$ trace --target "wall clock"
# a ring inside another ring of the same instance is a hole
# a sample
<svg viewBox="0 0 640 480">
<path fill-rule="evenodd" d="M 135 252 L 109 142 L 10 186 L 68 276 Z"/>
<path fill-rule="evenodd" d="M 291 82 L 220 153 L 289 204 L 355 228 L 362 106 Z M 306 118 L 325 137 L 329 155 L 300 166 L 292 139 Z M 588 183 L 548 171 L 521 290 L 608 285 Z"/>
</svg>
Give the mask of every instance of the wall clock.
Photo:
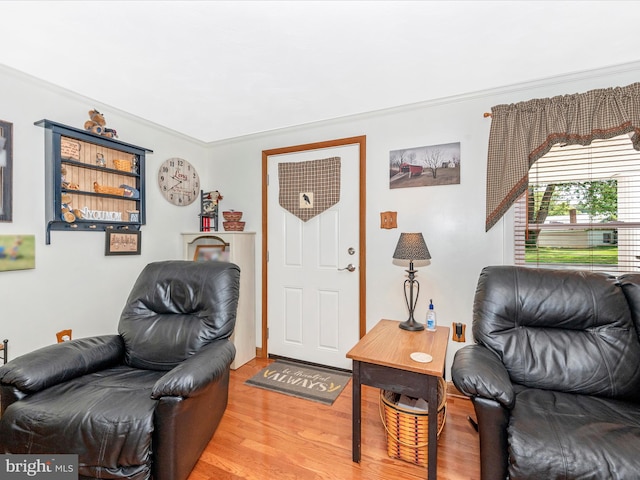
<svg viewBox="0 0 640 480">
<path fill-rule="evenodd" d="M 199 176 L 194 166 L 186 160 L 179 158 L 171 158 L 162 163 L 158 172 L 158 185 L 162 194 L 170 203 L 180 206 L 185 206 L 194 202 L 198 197 L 200 189 L 200 185 Z"/>
</svg>

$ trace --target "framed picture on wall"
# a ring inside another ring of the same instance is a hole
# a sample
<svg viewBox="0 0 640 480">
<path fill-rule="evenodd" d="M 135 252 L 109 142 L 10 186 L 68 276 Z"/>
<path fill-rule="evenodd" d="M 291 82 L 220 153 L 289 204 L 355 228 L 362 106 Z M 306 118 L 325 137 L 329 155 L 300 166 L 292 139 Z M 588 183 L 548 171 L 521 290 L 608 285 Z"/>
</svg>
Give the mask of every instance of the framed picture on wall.
<svg viewBox="0 0 640 480">
<path fill-rule="evenodd" d="M 105 256 L 116 255 L 137 255 L 141 254 L 141 231 L 119 231 L 107 230 L 106 235 Z"/>
<path fill-rule="evenodd" d="M 6 271 L 32 269 L 35 269 L 35 235 L 0 235 L 0 272 Z"/>
<path fill-rule="evenodd" d="M 398 188 L 460 184 L 461 155 L 460 142 L 419 147 L 406 148 L 390 151 L 389 159 L 390 179 L 390 189 Z"/>
<path fill-rule="evenodd" d="M 0 120 L 0 221 L 5 222 L 12 222 L 12 125 L 11 123 Z"/>
<path fill-rule="evenodd" d="M 205 245 L 198 245 L 196 248 L 193 260 L 197 262 L 216 260 L 229 262 L 229 250 L 225 247 L 228 247 L 228 244 L 207 244 Z"/>
</svg>

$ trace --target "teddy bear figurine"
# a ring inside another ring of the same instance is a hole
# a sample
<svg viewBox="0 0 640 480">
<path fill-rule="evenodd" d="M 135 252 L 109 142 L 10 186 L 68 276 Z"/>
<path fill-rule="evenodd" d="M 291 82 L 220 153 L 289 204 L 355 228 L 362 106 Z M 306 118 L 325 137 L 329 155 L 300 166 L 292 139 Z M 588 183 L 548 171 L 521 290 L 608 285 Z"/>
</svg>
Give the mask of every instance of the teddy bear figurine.
<svg viewBox="0 0 640 480">
<path fill-rule="evenodd" d="M 67 176 L 67 171 L 65 166 L 61 166 L 61 186 L 63 189 L 70 190 L 79 190 L 79 185 L 76 183 L 71 182 L 67 181 L 66 174 Z"/>
<path fill-rule="evenodd" d="M 85 130 L 91 131 L 93 133 L 104 136 L 110 138 L 117 138 L 117 134 L 116 129 L 106 128 L 106 121 L 103 114 L 95 109 L 88 111 L 90 119 L 85 122 L 84 126 Z"/>
<path fill-rule="evenodd" d="M 75 209 L 70 206 L 72 199 L 70 194 L 63 193 L 61 197 L 61 219 L 68 223 L 73 223 L 77 219 L 83 219 L 83 214 L 79 209 Z"/>
</svg>

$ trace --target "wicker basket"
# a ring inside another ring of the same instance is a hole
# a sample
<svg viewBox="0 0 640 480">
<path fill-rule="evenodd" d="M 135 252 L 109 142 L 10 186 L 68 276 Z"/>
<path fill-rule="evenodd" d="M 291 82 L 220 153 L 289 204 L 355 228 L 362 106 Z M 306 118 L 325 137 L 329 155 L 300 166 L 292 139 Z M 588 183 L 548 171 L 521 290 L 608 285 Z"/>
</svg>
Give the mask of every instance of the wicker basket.
<svg viewBox="0 0 640 480">
<path fill-rule="evenodd" d="M 124 196 L 125 189 L 120 187 L 115 187 L 100 185 L 96 182 L 94 182 L 94 191 L 97 193 L 113 195 L 118 196 Z"/>
<path fill-rule="evenodd" d="M 224 211 L 223 213 L 223 217 L 225 221 L 230 222 L 239 222 L 242 217 L 243 213 L 244 212 L 234 211 Z"/>
<path fill-rule="evenodd" d="M 243 231 L 245 226 L 245 222 L 235 221 L 226 221 L 222 223 L 225 230 L 226 231 Z"/>
<path fill-rule="evenodd" d="M 131 160 L 119 159 L 114 159 L 113 161 L 115 169 L 120 171 L 131 172 L 132 167 L 132 163 Z"/>
<path fill-rule="evenodd" d="M 422 412 L 411 409 L 407 409 L 397 405 L 399 394 L 393 392 L 380 390 L 380 415 L 387 434 L 387 450 L 389 456 L 420 465 L 426 465 L 428 461 L 428 426 L 429 416 L 428 412 Z M 446 415 L 446 382 L 440 377 L 438 385 L 437 434 L 439 438 L 445 423 Z"/>
</svg>

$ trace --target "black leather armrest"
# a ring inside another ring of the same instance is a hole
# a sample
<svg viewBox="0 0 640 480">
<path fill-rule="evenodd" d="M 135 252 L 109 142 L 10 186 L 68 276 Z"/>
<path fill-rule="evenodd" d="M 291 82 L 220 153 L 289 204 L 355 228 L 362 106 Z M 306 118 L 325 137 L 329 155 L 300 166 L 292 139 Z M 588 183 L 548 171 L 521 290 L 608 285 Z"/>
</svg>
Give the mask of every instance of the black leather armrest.
<svg viewBox="0 0 640 480">
<path fill-rule="evenodd" d="M 476 344 L 464 347 L 455 353 L 452 369 L 452 380 L 456 387 L 463 393 L 471 397 L 478 396 L 496 401 L 508 408 L 512 408 L 515 401 L 514 389 L 508 373 L 498 356 L 484 346 Z"/>
<path fill-rule="evenodd" d="M 107 336 L 89 337 L 55 344 L 39 349 L 16 358 L 0 368 L 0 383 L 14 387 L 23 392 L 28 393 L 36 392 L 65 381 L 115 365 L 121 362 L 124 356 L 124 346 L 121 338 L 117 335 L 105 335 Z"/>
<path fill-rule="evenodd" d="M 494 400 L 490 400 L 476 395 L 472 400 L 477 417 L 480 442 L 480 454 L 481 480 L 501 480 L 508 478 L 508 439 L 507 428 L 510 416 L 510 410 Z"/>
<path fill-rule="evenodd" d="M 196 395 L 214 381 L 220 379 L 229 368 L 235 356 L 235 347 L 227 338 L 213 342 L 168 372 L 156 382 L 152 391 L 151 398 L 158 399 L 164 396 L 192 397 Z"/>
<path fill-rule="evenodd" d="M 0 418 L 4 413 L 8 406 L 25 397 L 29 395 L 23 392 L 12 386 L 0 384 Z"/>
</svg>

